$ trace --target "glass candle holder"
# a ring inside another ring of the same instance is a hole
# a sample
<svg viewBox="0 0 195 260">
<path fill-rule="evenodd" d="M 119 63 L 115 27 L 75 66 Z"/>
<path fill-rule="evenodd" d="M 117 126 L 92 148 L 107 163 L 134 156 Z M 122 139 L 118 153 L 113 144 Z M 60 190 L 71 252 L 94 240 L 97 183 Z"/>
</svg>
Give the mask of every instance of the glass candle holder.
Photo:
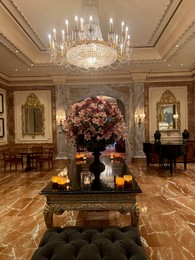
<svg viewBox="0 0 195 260">
<path fill-rule="evenodd" d="M 124 187 L 125 189 L 129 189 L 132 185 L 132 175 L 125 175 L 123 176 L 124 178 Z"/>
<path fill-rule="evenodd" d="M 76 160 L 80 160 L 81 159 L 81 155 L 80 154 L 76 154 L 75 156 Z"/>
<path fill-rule="evenodd" d="M 110 156 L 110 160 L 113 160 L 114 158 L 114 153 L 111 153 Z"/>
<path fill-rule="evenodd" d="M 63 190 L 65 189 L 66 185 L 66 177 L 59 176 L 58 181 L 58 189 Z"/>
<path fill-rule="evenodd" d="M 124 187 L 124 178 L 122 177 L 116 176 L 115 181 L 116 183 L 116 187 L 119 189 L 123 189 Z"/>
<path fill-rule="evenodd" d="M 52 188 L 55 190 L 59 189 L 58 188 L 58 180 L 59 176 L 52 176 Z"/>
<path fill-rule="evenodd" d="M 81 172 L 81 185 L 82 189 L 89 189 L 91 186 L 91 176 L 90 172 Z"/>
</svg>

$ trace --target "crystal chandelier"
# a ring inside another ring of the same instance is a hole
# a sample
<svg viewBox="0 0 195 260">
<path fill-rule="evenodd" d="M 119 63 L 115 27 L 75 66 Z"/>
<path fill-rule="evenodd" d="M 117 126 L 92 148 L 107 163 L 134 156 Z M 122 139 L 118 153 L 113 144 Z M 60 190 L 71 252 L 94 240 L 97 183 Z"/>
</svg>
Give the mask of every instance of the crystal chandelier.
<svg viewBox="0 0 195 260">
<path fill-rule="evenodd" d="M 121 30 L 120 34 L 116 34 L 113 29 L 113 21 L 110 17 L 110 26 L 107 41 L 104 41 L 102 35 L 99 23 L 98 12 L 98 0 L 82 0 L 83 12 L 84 17 L 79 20 L 76 15 L 75 20 L 74 28 L 70 31 L 68 19 L 65 22 L 65 29 L 62 30 L 60 39 L 57 39 L 57 34 L 56 29 L 53 29 L 53 35 L 49 34 L 49 46 L 50 60 L 53 64 L 65 67 L 71 69 L 76 69 L 82 71 L 105 69 L 103 70 L 111 69 L 116 69 L 122 64 L 128 63 L 130 60 L 131 49 L 130 36 L 128 33 L 128 27 L 125 27 L 124 22 L 121 23 Z"/>
</svg>

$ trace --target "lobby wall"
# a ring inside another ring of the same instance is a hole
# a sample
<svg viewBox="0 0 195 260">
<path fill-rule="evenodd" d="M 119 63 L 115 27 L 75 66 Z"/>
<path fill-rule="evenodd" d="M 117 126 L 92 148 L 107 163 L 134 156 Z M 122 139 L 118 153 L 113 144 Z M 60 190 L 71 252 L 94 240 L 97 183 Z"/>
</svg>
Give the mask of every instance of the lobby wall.
<svg viewBox="0 0 195 260">
<path fill-rule="evenodd" d="M 194 82 L 182 81 L 184 82 L 157 82 L 145 83 L 145 89 L 144 93 L 145 97 L 144 96 L 145 104 L 144 103 L 146 116 L 145 125 L 145 138 L 148 142 L 152 137 L 152 133 L 150 129 L 150 117 L 151 117 L 149 109 L 150 105 L 149 91 L 154 88 L 157 89 L 159 88 L 159 94 L 160 92 L 161 93 L 167 89 L 183 89 L 187 89 L 187 104 L 185 104 L 185 102 L 184 97 L 181 97 L 181 106 L 187 111 L 183 111 L 183 116 L 185 116 L 188 118 L 184 118 L 185 122 L 185 123 L 181 122 L 182 127 L 184 127 L 189 130 L 190 134 L 190 140 L 195 140 L 195 103 L 194 99 L 195 95 L 195 91 Z M 158 98 L 160 94 L 158 95 L 157 93 Z M 185 129 L 181 129 L 181 131 L 183 130 Z"/>
<path fill-rule="evenodd" d="M 40 143 L 48 145 L 52 145 L 56 149 L 56 127 L 55 120 L 56 116 L 55 105 L 56 101 L 55 96 L 54 87 L 52 86 L 41 84 L 39 86 L 35 85 L 35 86 L 27 84 L 26 86 L 22 85 L 22 86 L 9 87 L 2 85 L 0 87 L 5 91 L 6 95 L 5 103 L 6 113 L 6 118 L 7 138 L 4 143 L 0 142 L 0 150 L 1 150 L 8 146 L 13 147 L 11 148 L 18 147 L 27 147 L 34 144 Z M 33 93 L 33 92 L 37 94 L 38 97 L 42 96 L 41 100 L 45 107 L 46 111 L 46 123 L 45 127 L 47 128 L 46 132 L 46 136 L 42 138 L 38 137 L 39 138 L 28 137 L 26 141 L 25 138 L 20 138 L 21 136 L 22 121 L 21 114 L 21 104 L 25 103 L 26 93 Z M 19 138 L 20 140 L 18 142 L 18 135 L 20 136 Z"/>
<path fill-rule="evenodd" d="M 95 95 L 104 95 L 113 97 L 121 100 L 125 107 L 125 116 L 128 129 L 127 152 L 127 156 L 129 160 L 136 157 L 144 157 L 142 146 L 144 140 L 149 140 L 150 132 L 149 117 L 150 119 L 149 106 L 149 88 L 162 88 L 166 89 L 170 87 L 180 87 L 184 86 L 187 87 L 187 109 L 188 125 L 187 127 L 190 132 L 190 139 L 195 140 L 195 122 L 194 118 L 195 112 L 195 105 L 194 101 L 195 91 L 195 83 L 191 81 L 183 82 L 149 82 L 145 81 L 139 82 L 134 82 L 129 79 L 129 83 L 113 83 L 109 84 L 99 83 L 87 84 L 82 82 L 82 84 L 70 84 L 66 83 L 60 84 L 53 84 L 49 86 L 42 85 L 36 86 L 30 85 L 32 86 L 11 87 L 3 86 L 2 89 L 6 94 L 6 103 L 7 111 L 6 115 L 7 125 L 7 139 L 4 143 L 0 142 L 0 149 L 6 145 L 14 145 L 16 142 L 16 125 L 15 121 L 17 120 L 21 122 L 20 116 L 14 118 L 15 108 L 14 93 L 17 91 L 21 92 L 26 91 L 44 91 L 42 90 L 50 91 L 51 95 L 51 119 L 49 123 L 52 130 L 52 143 L 56 149 L 57 158 L 71 157 L 75 150 L 65 138 L 64 133 L 57 123 L 56 116 L 60 115 L 65 117 L 69 112 L 71 104 L 78 101 L 83 98 Z M 145 121 L 140 126 L 135 123 L 135 114 L 144 112 L 146 116 Z M 32 141 L 36 144 L 36 139 Z M 25 146 L 25 142 L 20 144 Z"/>
</svg>

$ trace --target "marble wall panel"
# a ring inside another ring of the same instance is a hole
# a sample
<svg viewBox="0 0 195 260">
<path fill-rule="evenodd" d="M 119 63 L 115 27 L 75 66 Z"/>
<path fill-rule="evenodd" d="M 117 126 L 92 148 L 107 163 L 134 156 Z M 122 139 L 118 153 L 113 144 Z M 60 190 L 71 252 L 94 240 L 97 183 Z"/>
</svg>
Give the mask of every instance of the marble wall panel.
<svg viewBox="0 0 195 260">
<path fill-rule="evenodd" d="M 86 98 L 90 96 L 109 96 L 113 98 L 118 99 L 122 102 L 125 108 L 125 120 L 127 125 L 128 131 L 128 136 L 126 142 L 126 153 L 128 160 L 136 156 L 139 157 L 144 157 L 142 145 L 145 137 L 145 125 L 144 123 L 139 126 L 135 121 L 134 117 L 135 113 L 144 113 L 144 83 L 129 83 L 131 84 L 117 85 L 106 84 L 104 85 L 90 85 L 74 86 L 60 85 L 56 86 L 56 115 L 66 115 L 69 113 L 71 104 L 77 102 L 81 99 Z M 65 140 L 64 132 L 59 129 L 59 126 L 57 126 L 57 149 L 59 157 L 70 157 L 74 154 L 75 150 L 70 143 Z"/>
</svg>

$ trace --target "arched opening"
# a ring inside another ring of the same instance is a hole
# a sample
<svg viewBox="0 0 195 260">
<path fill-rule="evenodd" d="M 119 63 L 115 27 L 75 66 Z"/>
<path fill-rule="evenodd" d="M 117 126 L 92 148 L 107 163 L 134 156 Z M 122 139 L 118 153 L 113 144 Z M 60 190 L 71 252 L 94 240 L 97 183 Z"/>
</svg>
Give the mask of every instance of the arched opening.
<svg viewBox="0 0 195 260">
<path fill-rule="evenodd" d="M 112 90 L 111 92 L 109 88 L 105 88 L 102 90 L 96 91 L 95 92 L 93 88 L 88 88 L 88 91 L 84 90 L 79 93 L 79 95 L 76 95 L 70 99 L 69 99 L 65 108 L 66 109 L 65 114 L 68 115 L 70 111 L 71 105 L 89 97 L 95 96 L 100 97 L 105 100 L 108 101 L 118 107 L 122 114 L 124 118 L 126 124 L 128 129 L 128 122 L 126 110 L 127 102 L 126 97 L 121 97 L 121 94 L 118 93 Z M 60 141 L 58 137 L 57 140 L 57 144 L 59 153 L 61 152 L 62 156 L 57 156 L 62 157 L 66 154 L 67 158 L 72 157 L 75 152 L 76 152 L 69 141 L 65 141 L 65 143 L 62 147 L 63 138 L 65 138 L 66 137 L 61 134 L 60 139 L 61 139 Z M 116 143 L 112 146 L 108 147 L 108 151 L 107 152 L 115 151 L 115 147 L 116 148 L 116 152 L 119 152 L 125 154 L 126 150 L 126 144 L 120 140 L 120 141 Z M 124 101 L 125 99 L 126 103 L 125 105 Z M 112 96 L 109 94 L 112 93 Z M 59 149 L 64 149 L 62 150 Z"/>
</svg>

